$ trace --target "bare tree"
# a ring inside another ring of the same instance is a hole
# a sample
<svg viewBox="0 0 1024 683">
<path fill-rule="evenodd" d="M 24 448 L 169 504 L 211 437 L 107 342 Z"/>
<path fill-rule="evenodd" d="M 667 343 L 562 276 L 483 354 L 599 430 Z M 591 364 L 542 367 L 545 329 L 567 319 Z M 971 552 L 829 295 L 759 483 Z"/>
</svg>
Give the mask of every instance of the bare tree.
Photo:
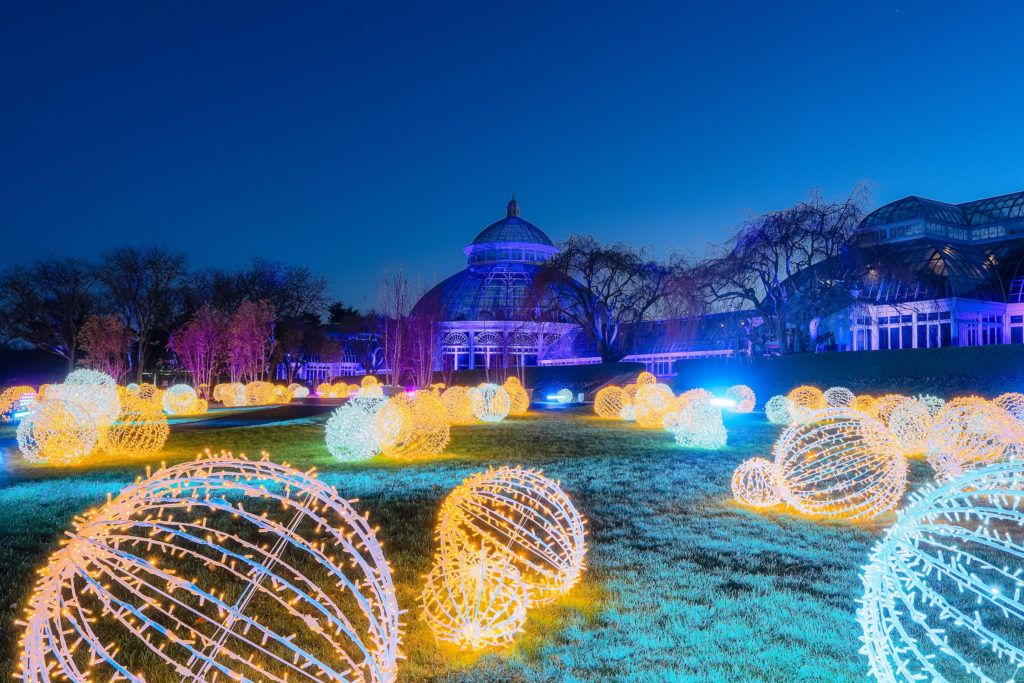
<svg viewBox="0 0 1024 683">
<path fill-rule="evenodd" d="M 542 266 L 534 280 L 534 296 L 542 316 L 561 318 L 578 325 L 587 337 L 594 341 L 604 362 L 618 361 L 631 352 L 630 330 L 635 325 L 652 317 L 671 285 L 671 268 L 647 256 L 647 250 L 620 243 L 602 246 L 591 236 L 573 235 L 559 246 L 561 251 Z"/>
<path fill-rule="evenodd" d="M 186 260 L 184 255 L 158 246 L 141 247 L 127 246 L 106 252 L 94 271 L 101 288 L 111 307 L 119 313 L 126 327 L 134 332 L 136 347 L 132 359 L 137 381 L 141 381 L 143 371 L 150 353 L 150 343 L 155 328 L 172 320 L 186 272 Z"/>
<path fill-rule="evenodd" d="M 406 323 L 412 301 L 409 282 L 402 263 L 394 269 L 385 266 L 378 284 L 378 291 L 384 328 L 385 369 L 387 384 L 398 384 L 406 359 Z"/>
<path fill-rule="evenodd" d="M 75 258 L 63 259 L 51 257 L 38 260 L 28 265 L 15 264 L 9 267 L 0 275 L 0 320 L 5 336 L 10 339 L 22 339 L 40 349 L 66 359 L 69 372 L 74 368 L 76 350 L 79 343 L 79 330 L 94 306 L 93 281 L 91 269 L 83 262 Z"/>
<path fill-rule="evenodd" d="M 752 217 L 742 225 L 732 239 L 704 264 L 709 292 L 714 305 L 723 310 L 747 308 L 755 309 L 772 332 L 781 352 L 793 350 L 796 345 L 788 342 L 791 323 L 799 331 L 816 311 L 842 308 L 858 276 L 853 259 L 855 251 L 848 248 L 851 236 L 862 218 L 868 195 L 864 185 L 859 185 L 842 201 L 826 201 L 817 190 L 790 208 Z"/>
<path fill-rule="evenodd" d="M 83 324 L 79 334 L 80 346 L 87 355 L 83 362 L 88 367 L 103 371 L 120 382 L 127 370 L 130 347 L 130 333 L 118 316 L 102 316 L 92 315 Z"/>
<path fill-rule="evenodd" d="M 228 344 L 229 370 L 232 382 L 243 381 L 256 381 L 262 379 L 268 367 L 276 342 L 274 335 L 274 318 L 272 310 L 267 302 L 254 302 L 244 301 L 228 319 Z"/>
</svg>

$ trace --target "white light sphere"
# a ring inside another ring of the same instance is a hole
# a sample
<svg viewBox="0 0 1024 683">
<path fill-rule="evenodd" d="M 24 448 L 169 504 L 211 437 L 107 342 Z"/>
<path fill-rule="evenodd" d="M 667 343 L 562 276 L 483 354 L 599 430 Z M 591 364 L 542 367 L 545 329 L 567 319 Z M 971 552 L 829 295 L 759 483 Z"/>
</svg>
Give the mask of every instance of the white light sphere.
<svg viewBox="0 0 1024 683">
<path fill-rule="evenodd" d="M 305 398 L 309 396 L 309 389 L 301 384 L 295 383 L 291 383 L 287 388 L 293 397 L 298 399 L 301 398 Z"/>
<path fill-rule="evenodd" d="M 478 419 L 487 422 L 496 422 L 504 420 L 509 414 L 511 407 L 511 399 L 507 391 L 499 385 L 493 384 L 483 384 L 473 389 L 469 394 L 473 405 L 474 413 Z"/>
<path fill-rule="evenodd" d="M 848 388 L 840 386 L 836 386 L 825 390 L 824 395 L 826 401 L 827 407 L 849 407 L 855 398 L 855 394 Z"/>
<path fill-rule="evenodd" d="M 764 458 L 756 457 L 744 461 L 735 470 L 731 480 L 731 486 L 734 498 L 743 505 L 755 508 L 764 508 L 774 506 L 782 501 L 776 485 L 776 473 L 774 463 Z"/>
<path fill-rule="evenodd" d="M 162 401 L 164 413 L 174 416 L 191 414 L 199 400 L 197 393 L 191 386 L 183 384 L 170 386 L 164 393 Z"/>
<path fill-rule="evenodd" d="M 55 465 L 72 465 L 81 463 L 93 450 L 99 439 L 99 431 L 90 414 L 78 403 L 55 398 L 50 398 L 35 405 L 18 425 L 16 436 L 19 448 L 26 460 L 33 462 L 44 462 Z"/>
<path fill-rule="evenodd" d="M 357 461 L 374 457 L 380 450 L 377 426 L 377 411 L 385 403 L 385 399 L 361 398 L 353 398 L 333 412 L 325 427 L 325 439 L 328 450 L 337 459 L 343 461 Z"/>
<path fill-rule="evenodd" d="M 716 450 L 725 447 L 727 440 L 727 431 L 723 422 L 721 409 L 701 401 L 691 401 L 679 411 L 678 425 L 673 432 L 677 444 L 684 447 L 711 450 Z"/>
<path fill-rule="evenodd" d="M 765 406 L 766 417 L 770 423 L 779 425 L 788 424 L 792 421 L 791 411 L 794 404 L 784 395 L 776 395 L 769 399 Z"/>
<path fill-rule="evenodd" d="M 893 409 L 889 411 L 889 415 L 886 425 L 895 438 L 903 453 L 908 456 L 923 454 L 928 449 L 929 441 L 934 421 L 928 409 L 923 403 L 911 398 L 906 398 L 897 403 Z"/>
<path fill-rule="evenodd" d="M 920 394 L 914 398 L 925 406 L 926 406 L 931 416 L 935 417 L 940 410 L 945 406 L 946 402 L 944 399 L 933 395 L 925 394 Z"/>
<path fill-rule="evenodd" d="M 997 462 L 1001 459 L 1019 457 L 1024 451 L 1024 427 L 1006 411 L 992 403 L 982 399 L 972 398 L 951 401 L 935 416 L 929 437 L 926 455 L 938 481 L 945 482 L 969 470 Z"/>
<path fill-rule="evenodd" d="M 728 409 L 732 412 L 741 414 L 750 413 L 754 408 L 756 404 L 756 396 L 752 389 L 745 385 L 735 385 L 728 388 L 725 393 L 725 397 L 733 401 L 733 405 Z"/>
<path fill-rule="evenodd" d="M 175 465 L 123 490 L 120 495 L 78 521 L 64 545 L 52 554 L 32 594 L 21 649 L 21 672 L 26 681 L 70 680 L 75 681 L 247 681 L 258 682 L 343 681 L 365 683 L 390 683 L 395 681 L 399 639 L 399 612 L 391 572 L 370 523 L 333 489 L 309 474 L 267 461 L 256 462 L 225 456 Z"/>
<path fill-rule="evenodd" d="M 897 443 L 884 424 L 873 418 L 850 408 L 822 409 L 785 428 L 773 450 L 778 490 L 783 500 L 800 512 L 808 515 L 848 519 L 869 519 L 897 506 L 906 488 L 908 464 Z"/>
<path fill-rule="evenodd" d="M 69 373 L 62 384 L 50 386 L 48 396 L 74 402 L 80 405 L 90 416 L 100 429 L 116 419 L 120 411 L 120 402 L 117 391 L 117 385 L 113 377 L 100 371 L 87 369 L 81 369 Z"/>
<path fill-rule="evenodd" d="M 856 616 L 862 627 L 863 654 L 867 656 L 872 677 L 880 681 L 1007 681 L 1019 679 L 1024 662 L 1024 500 L 1024 465 L 1018 462 L 987 466 L 964 474 L 941 487 L 923 491 L 905 510 L 872 552 L 862 574 L 864 593 Z"/>
</svg>

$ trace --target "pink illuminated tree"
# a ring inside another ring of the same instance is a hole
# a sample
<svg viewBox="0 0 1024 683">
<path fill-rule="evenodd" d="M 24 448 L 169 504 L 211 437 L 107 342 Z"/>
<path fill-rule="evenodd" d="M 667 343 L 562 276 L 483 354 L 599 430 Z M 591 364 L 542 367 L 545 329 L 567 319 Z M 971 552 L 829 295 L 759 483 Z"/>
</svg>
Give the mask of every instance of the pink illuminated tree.
<svg viewBox="0 0 1024 683">
<path fill-rule="evenodd" d="M 228 320 L 228 340 L 227 344 L 231 381 L 255 381 L 262 379 L 268 367 L 276 342 L 274 335 L 274 317 L 272 308 L 267 301 L 243 301 Z"/>
<path fill-rule="evenodd" d="M 130 333 L 120 318 L 113 316 L 103 316 L 91 315 L 84 323 L 79 333 L 79 345 L 87 355 L 82 362 L 87 367 L 105 372 L 120 381 L 127 372 L 129 351 L 131 339 Z"/>
<path fill-rule="evenodd" d="M 209 389 L 213 384 L 214 378 L 224 362 L 227 354 L 228 320 L 225 315 L 207 303 L 197 311 L 189 322 L 173 332 L 168 345 L 184 368 L 189 372 L 196 387 L 204 385 Z"/>
</svg>

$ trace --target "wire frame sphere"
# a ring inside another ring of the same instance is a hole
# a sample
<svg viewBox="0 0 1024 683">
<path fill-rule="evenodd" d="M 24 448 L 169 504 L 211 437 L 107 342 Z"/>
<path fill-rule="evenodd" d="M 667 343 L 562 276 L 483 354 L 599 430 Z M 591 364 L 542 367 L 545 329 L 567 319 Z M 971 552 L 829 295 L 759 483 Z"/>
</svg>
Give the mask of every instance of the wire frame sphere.
<svg viewBox="0 0 1024 683">
<path fill-rule="evenodd" d="M 37 395 L 35 390 L 29 386 L 16 386 L 5 389 L 0 395 L 0 421 L 11 421 L 14 417 L 15 413 L 28 410 L 34 406 L 37 402 Z"/>
<path fill-rule="evenodd" d="M 1021 455 L 1024 436 L 1020 423 L 1002 408 L 981 399 L 950 401 L 936 416 L 929 438 L 926 456 L 935 473 L 936 479 L 942 483 L 962 474 L 966 471 L 994 463 L 1003 459 Z"/>
<path fill-rule="evenodd" d="M 32 595 L 21 650 L 22 675 L 26 681 L 50 681 L 55 674 L 76 681 L 144 680 L 334 681 L 389 683 L 395 680 L 399 638 L 399 611 L 390 569 L 369 522 L 335 491 L 312 476 L 283 465 L 232 458 L 228 455 L 168 467 L 132 487 L 77 523 L 69 542 L 52 555 Z"/>
<path fill-rule="evenodd" d="M 501 647 L 510 645 L 515 635 L 523 630 L 529 599 L 526 586 L 520 579 L 519 571 L 501 555 L 494 552 L 485 545 L 478 549 L 458 549 L 437 557 L 434 565 L 426 580 L 421 596 L 423 619 L 439 641 L 451 642 L 461 649 L 475 651 L 490 647 Z"/>
<path fill-rule="evenodd" d="M 182 384 L 170 386 L 164 393 L 162 401 L 164 412 L 171 416 L 195 414 L 196 409 L 196 405 L 200 400 L 194 389 L 190 386 Z"/>
<path fill-rule="evenodd" d="M 102 447 L 108 454 L 121 458 L 137 458 L 155 455 L 163 448 L 170 433 L 167 417 L 164 413 L 153 411 L 124 412 L 117 420 L 104 430 Z"/>
<path fill-rule="evenodd" d="M 691 401 L 680 411 L 678 421 L 673 432 L 676 443 L 683 447 L 713 450 L 724 448 L 727 442 L 727 431 L 722 420 L 722 409 L 700 401 Z"/>
<path fill-rule="evenodd" d="M 530 402 L 530 398 L 528 392 L 524 389 L 519 381 L 516 377 L 513 376 L 508 378 L 502 387 L 509 395 L 511 401 L 509 414 L 515 416 L 521 416 L 526 414 L 529 408 Z"/>
<path fill-rule="evenodd" d="M 534 470 L 508 467 L 476 474 L 467 479 L 449 495 L 443 503 L 438 526 L 442 557 L 451 558 L 453 553 L 478 552 L 486 548 L 517 569 L 528 594 L 530 606 L 549 603 L 570 590 L 579 580 L 583 572 L 586 549 L 585 521 L 559 484 Z"/>
<path fill-rule="evenodd" d="M 1018 462 L 990 466 L 967 473 L 944 486 L 926 491 L 901 513 L 898 520 L 873 550 L 861 576 L 864 590 L 857 615 L 871 675 L 880 681 L 1009 681 L 1018 678 L 1024 663 L 1024 606 L 1021 571 L 1024 561 L 1024 466 Z"/>
<path fill-rule="evenodd" d="M 43 462 L 55 465 L 72 465 L 82 463 L 93 450 L 99 439 L 98 429 L 90 414 L 78 403 L 51 398 L 36 405 L 20 422 L 17 429 L 18 446 L 25 459 L 31 462 Z"/>
<path fill-rule="evenodd" d="M 418 392 L 414 395 L 400 394 L 389 399 L 376 411 L 376 428 L 381 451 L 389 457 L 402 458 L 428 457 L 440 454 L 450 441 L 450 426 L 444 404 L 431 392 Z"/>
<path fill-rule="evenodd" d="M 875 408 L 876 398 L 869 395 L 857 395 L 849 405 L 850 408 L 857 411 L 873 417 L 877 415 Z"/>
<path fill-rule="evenodd" d="M 363 389 L 378 385 L 378 381 L 376 377 L 372 375 L 367 375 L 362 378 L 360 385 Z"/>
<path fill-rule="evenodd" d="M 755 392 L 746 385 L 735 385 L 726 389 L 725 397 L 733 401 L 734 405 L 728 409 L 732 412 L 740 414 L 750 413 L 754 409 L 756 402 Z"/>
<path fill-rule="evenodd" d="M 734 498 L 740 503 L 749 507 L 758 508 L 772 507 L 780 503 L 781 499 L 776 486 L 776 475 L 774 463 L 764 458 L 756 457 L 744 461 L 734 471 L 731 481 L 731 486 Z"/>
<path fill-rule="evenodd" d="M 792 420 L 791 411 L 793 407 L 791 402 L 786 396 L 780 395 L 775 395 L 766 402 L 765 407 L 766 418 L 773 424 L 789 424 Z"/>
<path fill-rule="evenodd" d="M 254 381 L 246 384 L 244 388 L 245 405 L 252 406 L 259 406 L 268 405 L 274 402 L 274 385 L 269 382 L 261 381 Z"/>
<path fill-rule="evenodd" d="M 442 393 L 440 400 L 445 409 L 450 425 L 468 425 L 476 421 L 472 402 L 467 388 L 462 386 L 451 386 Z"/>
<path fill-rule="evenodd" d="M 710 405 L 711 401 L 714 397 L 712 393 L 702 388 L 694 388 L 682 393 L 678 398 L 688 403 L 693 402 L 704 403 Z"/>
<path fill-rule="evenodd" d="M 495 384 L 482 384 L 472 390 L 469 394 L 473 407 L 474 415 L 479 419 L 486 422 L 496 422 L 504 420 L 508 415 L 511 408 L 511 398 L 505 389 Z"/>
<path fill-rule="evenodd" d="M 908 456 L 924 454 L 927 450 L 934 421 L 927 407 L 915 399 L 905 398 L 895 405 L 888 413 L 887 426 L 899 445 L 904 455 Z"/>
<path fill-rule="evenodd" d="M 316 386 L 315 392 L 316 396 L 321 397 L 332 397 L 332 384 L 325 382 Z"/>
<path fill-rule="evenodd" d="M 827 402 L 822 391 L 815 387 L 807 385 L 803 385 L 791 390 L 787 396 L 791 403 L 790 414 L 792 419 L 796 420 L 807 416 L 815 411 L 823 409 L 827 407 Z"/>
<path fill-rule="evenodd" d="M 274 385 L 272 391 L 272 398 L 271 402 L 277 404 L 287 404 L 292 400 L 293 396 L 290 390 L 287 386 Z"/>
<path fill-rule="evenodd" d="M 354 398 L 336 409 L 326 423 L 325 432 L 325 443 L 332 456 L 341 461 L 358 461 L 374 457 L 380 451 L 380 440 L 377 428 L 377 412 L 384 403 L 384 399 Z"/>
<path fill-rule="evenodd" d="M 609 385 L 599 390 L 595 396 L 594 405 L 595 413 L 602 418 L 620 418 L 623 404 L 623 391 L 619 386 Z"/>
<path fill-rule="evenodd" d="M 940 410 L 944 407 L 946 403 L 944 399 L 931 395 L 923 394 L 914 397 L 927 408 L 931 416 L 935 417 Z"/>
<path fill-rule="evenodd" d="M 633 405 L 634 413 L 634 418 L 638 426 L 645 428 L 662 428 L 666 414 L 672 410 L 674 398 L 672 391 L 657 384 L 639 385 Z"/>
<path fill-rule="evenodd" d="M 362 387 L 358 390 L 356 395 L 361 397 L 378 398 L 383 397 L 384 395 L 382 386 L 378 384 L 371 384 Z"/>
<path fill-rule="evenodd" d="M 297 384 L 289 385 L 289 389 L 294 397 L 299 399 L 306 398 L 310 395 L 309 389 L 305 386 Z"/>
<path fill-rule="evenodd" d="M 856 397 L 854 393 L 846 387 L 836 386 L 825 390 L 823 393 L 827 407 L 835 408 L 836 407 L 849 407 Z"/>
<path fill-rule="evenodd" d="M 636 384 L 641 386 L 646 385 L 653 385 L 657 383 L 657 379 L 655 375 L 649 372 L 644 371 L 640 373 L 637 377 Z"/>
<path fill-rule="evenodd" d="M 778 488 L 782 499 L 800 512 L 808 515 L 850 519 L 869 519 L 896 507 L 902 497 L 907 485 L 907 462 L 894 438 L 880 421 L 848 408 L 835 408 L 818 411 L 804 421 L 796 422 L 785 429 L 774 447 L 774 454 Z"/>
<path fill-rule="evenodd" d="M 1007 411 L 1013 417 L 1019 421 L 1024 420 L 1024 394 L 1012 392 L 1001 394 L 1001 395 L 993 399 L 992 403 Z"/>
<path fill-rule="evenodd" d="M 117 385 L 113 377 L 100 371 L 87 369 L 81 369 L 69 373 L 62 384 L 53 386 L 48 389 L 48 396 L 77 403 L 88 413 L 99 428 L 114 421 L 120 412 L 120 403 L 117 391 Z"/>
<path fill-rule="evenodd" d="M 870 414 L 886 424 L 887 424 L 892 413 L 903 401 L 907 400 L 908 397 L 898 394 L 887 394 L 875 400 Z"/>
</svg>

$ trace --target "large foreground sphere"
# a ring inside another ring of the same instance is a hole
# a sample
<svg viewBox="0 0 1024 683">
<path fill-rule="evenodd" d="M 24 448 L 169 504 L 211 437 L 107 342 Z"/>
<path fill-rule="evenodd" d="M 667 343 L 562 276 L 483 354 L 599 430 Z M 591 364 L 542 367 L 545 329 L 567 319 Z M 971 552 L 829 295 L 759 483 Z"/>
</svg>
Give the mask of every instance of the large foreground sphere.
<svg viewBox="0 0 1024 683">
<path fill-rule="evenodd" d="M 22 677 L 27 681 L 275 681 L 347 681 L 363 683 L 389 683 L 395 680 L 399 638 L 399 611 L 390 569 L 369 522 L 333 489 L 313 477 L 286 466 L 222 457 L 174 465 L 135 485 L 78 522 L 67 543 L 52 555 L 31 596 L 21 651 Z"/>
<path fill-rule="evenodd" d="M 877 420 L 847 407 L 817 411 L 805 420 L 794 423 L 784 430 L 774 448 L 774 454 L 779 492 L 783 500 L 806 515 L 853 519 L 868 519 L 896 507 L 906 489 L 908 464 L 899 446 L 887 428 Z"/>
<path fill-rule="evenodd" d="M 966 473 L 941 487 L 927 491 L 901 513 L 897 522 L 875 548 L 862 575 L 864 594 L 857 615 L 863 630 L 862 639 L 872 675 L 879 681 L 1007 681 L 1019 679 L 1024 660 L 1024 607 L 1021 571 L 1024 560 L 1024 467 L 1020 462 L 993 465 Z"/>
<path fill-rule="evenodd" d="M 73 465 L 85 461 L 99 440 L 99 430 L 91 415 L 79 403 L 52 398 L 36 404 L 18 425 L 16 436 L 19 448 L 26 460 L 34 462 L 44 462 L 55 465 Z"/>
</svg>

